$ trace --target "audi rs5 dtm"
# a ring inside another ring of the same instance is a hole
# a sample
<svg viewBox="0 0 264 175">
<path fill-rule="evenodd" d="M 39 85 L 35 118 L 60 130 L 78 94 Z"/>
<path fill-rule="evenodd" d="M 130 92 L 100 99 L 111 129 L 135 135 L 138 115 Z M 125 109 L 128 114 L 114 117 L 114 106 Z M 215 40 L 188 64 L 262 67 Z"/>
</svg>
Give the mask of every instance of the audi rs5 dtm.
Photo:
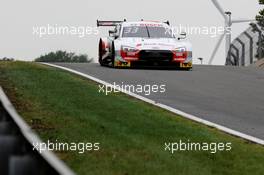
<svg viewBox="0 0 264 175">
<path fill-rule="evenodd" d="M 173 31 L 168 22 L 144 21 L 133 22 L 121 21 L 97 21 L 97 26 L 103 26 L 114 27 L 114 30 L 109 30 L 109 36 L 104 38 L 100 38 L 99 43 L 99 62 L 102 66 L 123 67 L 128 67 L 140 65 L 168 66 L 172 66 L 188 70 L 192 68 L 192 45 L 188 42 L 182 40 L 187 36 L 183 32 L 180 37 L 177 38 L 173 33 Z"/>
</svg>

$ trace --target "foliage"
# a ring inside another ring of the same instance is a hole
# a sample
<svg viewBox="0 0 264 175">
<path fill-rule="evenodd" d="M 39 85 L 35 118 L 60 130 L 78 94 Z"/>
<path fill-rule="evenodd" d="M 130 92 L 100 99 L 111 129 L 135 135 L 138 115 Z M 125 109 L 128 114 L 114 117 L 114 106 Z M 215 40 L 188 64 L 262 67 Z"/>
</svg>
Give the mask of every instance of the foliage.
<svg viewBox="0 0 264 175">
<path fill-rule="evenodd" d="M 88 58 L 88 55 L 84 54 L 76 55 L 76 54 L 72 52 L 68 52 L 59 50 L 60 51 L 53 52 L 47 53 L 49 54 L 42 55 L 38 58 L 35 59 L 36 62 L 77 62 L 81 63 L 90 62 L 93 60 Z"/>
<path fill-rule="evenodd" d="M 258 46 L 257 53 L 256 57 L 258 57 L 258 59 L 262 59 L 264 54 L 264 36 L 262 30 L 263 32 L 264 26 L 264 9 L 263 9 L 261 10 L 260 10 L 258 15 L 256 17 L 257 24 L 253 23 L 251 23 L 251 27 L 253 28 L 253 32 L 257 32 L 259 36 L 257 44 Z M 264 4 L 264 0 L 259 0 L 259 4 L 262 5 Z"/>
</svg>

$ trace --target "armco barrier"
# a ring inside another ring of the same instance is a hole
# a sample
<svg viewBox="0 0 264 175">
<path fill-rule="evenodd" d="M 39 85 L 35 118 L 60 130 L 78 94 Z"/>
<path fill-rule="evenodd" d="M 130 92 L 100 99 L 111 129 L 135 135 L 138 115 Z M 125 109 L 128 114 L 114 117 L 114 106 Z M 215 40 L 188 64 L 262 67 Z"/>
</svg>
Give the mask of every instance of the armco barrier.
<svg viewBox="0 0 264 175">
<path fill-rule="evenodd" d="M 47 150 L 40 153 L 36 150 L 33 150 L 33 143 L 40 143 L 42 142 L 35 132 L 24 121 L 18 114 L 0 86 L 0 175 L 48 175 L 58 174 L 69 175 L 74 175 L 75 173 L 71 170 L 60 160 L 55 156 L 55 154 Z"/>
<path fill-rule="evenodd" d="M 252 27 L 250 27 L 248 28 L 236 38 L 233 41 L 230 47 L 229 53 L 226 59 L 226 65 L 237 66 L 248 66 L 254 63 L 259 59 L 263 57 L 257 57 L 258 49 L 257 51 L 258 47 L 257 43 L 258 43 L 260 39 L 259 34 L 258 32 L 254 32 Z"/>
</svg>

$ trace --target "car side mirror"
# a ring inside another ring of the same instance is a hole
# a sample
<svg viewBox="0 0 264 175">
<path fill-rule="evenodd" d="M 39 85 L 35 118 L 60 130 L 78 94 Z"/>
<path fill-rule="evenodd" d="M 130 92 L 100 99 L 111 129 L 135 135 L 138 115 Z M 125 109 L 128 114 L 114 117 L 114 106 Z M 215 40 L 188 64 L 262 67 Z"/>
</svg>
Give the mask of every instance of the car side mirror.
<svg viewBox="0 0 264 175">
<path fill-rule="evenodd" d="M 185 33 L 187 32 L 182 32 L 181 34 L 180 32 L 180 37 L 178 37 L 178 40 L 186 39 L 187 34 Z"/>
<path fill-rule="evenodd" d="M 113 36 L 115 32 L 114 30 L 109 30 L 109 36 Z"/>
<path fill-rule="evenodd" d="M 115 38 L 113 39 L 117 39 L 119 36 L 119 35 L 115 33 L 113 37 Z"/>
<path fill-rule="evenodd" d="M 117 31 L 111 30 L 109 32 L 109 36 L 114 38 L 117 39 L 118 37 L 117 33 L 115 32 Z"/>
</svg>

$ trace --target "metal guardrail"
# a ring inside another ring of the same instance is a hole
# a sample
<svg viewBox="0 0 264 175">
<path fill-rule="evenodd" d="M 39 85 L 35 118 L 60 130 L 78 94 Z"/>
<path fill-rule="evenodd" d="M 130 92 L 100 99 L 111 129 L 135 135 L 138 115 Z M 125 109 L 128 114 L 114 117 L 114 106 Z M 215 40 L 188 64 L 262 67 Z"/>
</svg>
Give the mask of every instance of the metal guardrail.
<svg viewBox="0 0 264 175">
<path fill-rule="evenodd" d="M 76 174 L 71 170 L 59 159 L 55 155 L 55 154 L 47 150 L 40 152 L 34 148 L 34 143 L 42 143 L 41 139 L 37 135 L 29 126 L 19 115 L 16 111 L 3 91 L 0 86 L 0 175 L 44 175 L 48 174 L 51 175 L 55 174 L 72 175 Z"/>
<path fill-rule="evenodd" d="M 248 66 L 252 64 L 258 60 L 259 58 L 256 57 L 258 50 L 257 42 L 258 43 L 260 38 L 259 33 L 255 32 L 253 32 L 253 28 L 251 27 L 250 27 L 248 29 L 241 33 L 238 37 L 234 39 L 230 47 L 230 49 L 228 55 L 226 59 L 226 65 L 239 66 Z"/>
</svg>

